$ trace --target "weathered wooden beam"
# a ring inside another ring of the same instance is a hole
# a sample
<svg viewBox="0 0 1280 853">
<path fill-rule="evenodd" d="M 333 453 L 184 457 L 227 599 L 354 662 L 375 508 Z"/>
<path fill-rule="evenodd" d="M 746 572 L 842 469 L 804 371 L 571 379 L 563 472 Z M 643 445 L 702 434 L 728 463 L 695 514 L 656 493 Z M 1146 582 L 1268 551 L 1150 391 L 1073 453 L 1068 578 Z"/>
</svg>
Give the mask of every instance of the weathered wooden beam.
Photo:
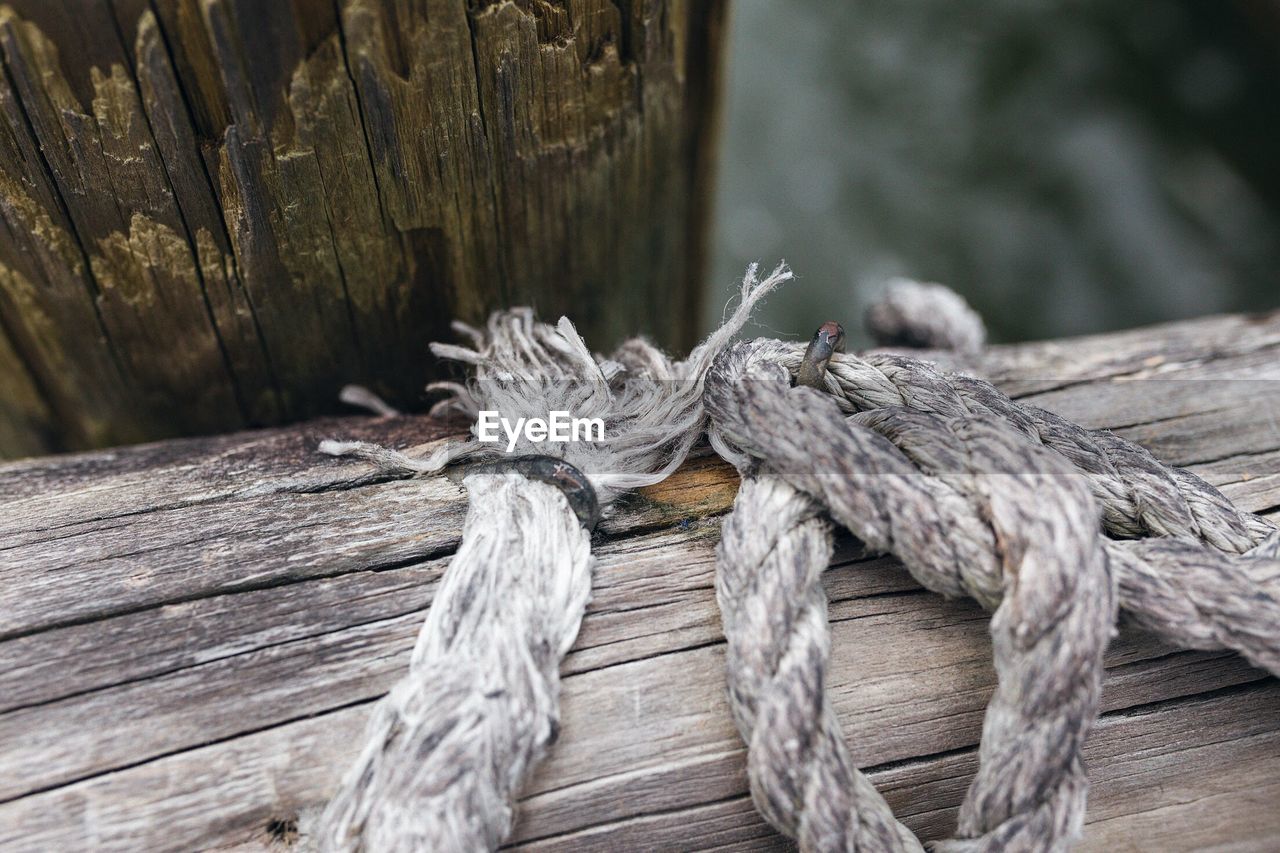
<svg viewBox="0 0 1280 853">
<path fill-rule="evenodd" d="M 419 405 L 435 363 L 423 357 L 428 341 L 446 338 L 451 318 L 481 322 L 488 311 L 518 303 L 571 314 L 594 342 L 644 332 L 673 347 L 689 346 L 695 331 L 725 3 L 678 0 L 299 0 L 261 3 L 248 0 L 6 0 L 0 14 L 0 391 L 0 457 L 279 423 L 334 410 L 337 390 L 346 382 L 364 382 L 403 406 Z"/>
<path fill-rule="evenodd" d="M 24 461 L 0 466 L 0 847 L 18 849 L 259 849 L 286 834 L 298 811 L 322 802 L 352 758 L 368 708 L 405 669 L 417 629 L 456 544 L 466 501 L 451 479 L 387 480 L 358 463 L 315 455 L 321 436 L 361 437 L 406 447 L 440 440 L 460 427 L 422 418 L 319 420 L 303 426 Z M 514 846 L 528 849 L 785 848 L 749 804 L 741 745 L 724 700 L 723 645 L 712 586 L 715 541 L 737 484 L 730 468 L 702 455 L 666 482 L 623 501 L 597 534 L 594 595 L 577 642 L 564 663 L 562 736 L 524 793 Z M 1085 849 L 1197 849 L 1229 841 L 1244 851 L 1279 845 L 1280 686 L 1233 655 L 1177 651 L 1125 628 L 1109 653 L 1103 717 L 1089 748 L 1093 785 Z M 970 365 L 1023 398 L 1138 440 L 1216 484 L 1244 508 L 1280 516 L 1280 313 L 1262 317 L 1223 317 L 1108 336 L 990 349 Z M 890 558 L 869 558 L 845 539 L 827 576 L 833 639 L 830 689 L 853 753 L 907 824 L 929 839 L 947 834 L 972 770 L 983 710 L 994 682 L 985 613 L 926 593 Z"/>
</svg>

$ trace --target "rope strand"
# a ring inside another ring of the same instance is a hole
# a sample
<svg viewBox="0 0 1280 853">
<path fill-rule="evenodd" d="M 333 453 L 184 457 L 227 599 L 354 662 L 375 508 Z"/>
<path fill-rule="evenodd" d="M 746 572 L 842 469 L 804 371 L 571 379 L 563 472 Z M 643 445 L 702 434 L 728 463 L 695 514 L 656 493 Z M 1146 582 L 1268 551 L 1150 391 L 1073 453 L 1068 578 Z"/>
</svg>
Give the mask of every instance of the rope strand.
<svg viewBox="0 0 1280 853">
<path fill-rule="evenodd" d="M 513 801 L 528 770 L 542 758 L 558 732 L 559 662 L 576 637 L 591 585 L 590 538 L 556 488 L 514 474 L 472 475 L 464 480 L 470 502 L 460 546 L 437 592 L 413 654 L 409 672 L 376 707 L 366 730 L 364 749 L 320 821 L 321 851 L 358 850 L 412 853 L 416 851 L 495 849 L 509 833 L 514 819 Z"/>
<path fill-rule="evenodd" d="M 1280 560 L 1252 552 L 1242 554 L 1223 552 L 1202 541 L 1168 536 L 1135 540 L 1102 539 L 1118 583 L 1120 605 L 1138 624 L 1176 646 L 1204 650 L 1229 649 L 1241 654 L 1254 665 L 1280 675 Z M 955 458 L 966 450 L 967 433 L 953 429 L 945 419 L 912 409 L 888 407 L 852 416 L 850 420 L 887 438 L 922 470 L 947 478 L 955 469 Z M 978 415 L 989 428 L 1006 432 L 1008 441 L 1028 443 L 1025 434 L 998 417 Z"/>
<path fill-rule="evenodd" d="M 1043 409 L 1017 404 L 989 383 L 977 378 L 945 375 L 927 361 L 897 354 L 872 353 L 835 355 L 829 366 L 825 388 L 848 413 L 898 406 L 945 416 L 992 413 L 1032 439 L 1059 453 L 1085 474 L 1102 510 L 1106 530 L 1119 537 L 1174 536 L 1201 540 L 1224 552 L 1266 556 L 1280 556 L 1280 530 L 1265 519 L 1237 508 L 1218 490 L 1194 474 L 1159 462 L 1148 450 L 1104 430 L 1091 431 Z M 794 373 L 801 364 L 803 346 L 773 340 L 763 357 L 776 359 Z"/>
<path fill-rule="evenodd" d="M 815 503 L 777 476 L 745 473 L 717 550 L 716 589 L 727 645 L 727 674 L 730 704 L 739 731 L 748 747 L 748 777 L 754 802 L 766 820 L 806 850 L 923 851 L 913 834 L 895 820 L 888 805 L 852 761 L 825 687 L 830 642 L 826 596 L 819 579 L 831 560 L 831 529 Z"/>
</svg>

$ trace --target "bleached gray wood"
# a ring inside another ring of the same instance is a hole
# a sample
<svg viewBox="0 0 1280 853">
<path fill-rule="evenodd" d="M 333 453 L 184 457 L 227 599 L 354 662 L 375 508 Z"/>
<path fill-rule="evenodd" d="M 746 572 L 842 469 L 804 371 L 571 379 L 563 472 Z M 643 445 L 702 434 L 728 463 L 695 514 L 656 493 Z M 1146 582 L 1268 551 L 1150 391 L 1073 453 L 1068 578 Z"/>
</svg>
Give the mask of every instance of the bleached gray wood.
<svg viewBox="0 0 1280 853">
<path fill-rule="evenodd" d="M 304 807 L 322 802 L 351 758 L 368 709 L 406 665 L 417 626 L 455 546 L 465 505 L 453 480 L 382 481 L 359 464 L 312 454 L 319 436 L 341 435 L 408 445 L 439 439 L 449 427 L 412 419 L 330 421 L 293 428 L 14 463 L 0 467 L 0 849 L 262 849 Z M 598 533 L 595 593 L 576 646 L 564 662 L 563 736 L 526 792 L 514 843 L 531 849 L 778 848 L 780 841 L 756 816 L 746 795 L 743 752 L 725 703 L 719 619 L 712 592 L 713 548 L 736 481 L 729 469 L 703 456 L 670 481 L 627 500 Z M 1085 849 L 1196 849 L 1233 839 L 1246 851 L 1280 845 L 1280 688 L 1232 655 L 1178 652 L 1126 630 L 1110 651 L 1103 720 L 1089 750 L 1094 784 Z M 993 348 L 972 365 L 1025 397 L 1088 424 L 1113 427 L 1209 480 L 1246 508 L 1280 515 L 1280 314 L 1262 318 L 1227 317 L 1075 341 Z M 905 822 L 927 839 L 946 835 L 972 769 L 983 709 L 994 682 L 984 614 L 975 606 L 929 596 L 892 560 L 863 558 L 856 543 L 845 540 L 828 575 L 833 639 L 831 692 L 853 753 Z"/>
</svg>

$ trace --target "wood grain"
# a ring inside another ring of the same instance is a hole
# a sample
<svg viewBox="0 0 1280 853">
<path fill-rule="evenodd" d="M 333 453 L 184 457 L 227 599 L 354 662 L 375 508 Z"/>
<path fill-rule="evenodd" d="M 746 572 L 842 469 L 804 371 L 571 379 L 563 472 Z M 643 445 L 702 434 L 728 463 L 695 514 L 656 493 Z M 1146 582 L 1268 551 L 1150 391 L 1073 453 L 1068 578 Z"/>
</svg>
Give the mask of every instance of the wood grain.
<svg viewBox="0 0 1280 853">
<path fill-rule="evenodd" d="M 416 631 L 456 542 L 466 502 L 453 479 L 387 480 L 360 464 L 313 453 L 321 436 L 360 437 L 406 447 L 450 440 L 460 425 L 412 418 L 319 420 L 308 425 L 10 463 L 0 471 L 0 849 L 278 849 L 300 811 L 321 803 L 351 759 L 370 706 L 405 668 Z M 525 791 L 513 846 L 530 849 L 786 849 L 749 804 L 741 744 L 724 700 L 722 641 L 712 585 L 717 529 L 737 486 L 734 472 L 704 452 L 666 482 L 622 500 L 597 534 L 594 595 L 577 642 L 564 663 L 563 734 Z M 1232 655 L 1176 651 L 1126 627 L 1110 649 L 1103 718 L 1088 748 L 1094 785 L 1084 849 L 1274 849 L 1280 842 L 1274 799 L 1280 791 L 1280 687 Z M 905 822 L 927 839 L 945 836 L 967 785 L 993 676 L 985 615 L 975 606 L 926 594 L 893 559 L 868 556 L 846 536 L 826 577 L 833 637 L 831 693 L 852 750 Z M 1280 314 L 1257 318 L 1223 317 L 1096 338 L 993 349 L 982 356 L 982 370 L 1038 403 L 1140 440 L 1211 481 L 1246 508 L 1280 517 L 1280 406 L 1274 390 Z M 1153 363 L 1167 339 L 1170 359 Z"/>
<path fill-rule="evenodd" d="M 695 332 L 725 9 L 723 0 L 569 0 L 557 4 L 519 0 L 111 0 L 8 0 L 0 5 L 0 399 L 0 458 L 295 421 L 337 408 L 336 391 L 347 382 L 366 383 L 403 408 L 424 408 L 423 383 L 436 374 L 426 343 L 448 338 L 451 318 L 480 322 L 489 311 L 520 302 L 553 316 L 568 312 L 600 349 L 641 330 L 671 347 L 689 347 Z"/>
</svg>

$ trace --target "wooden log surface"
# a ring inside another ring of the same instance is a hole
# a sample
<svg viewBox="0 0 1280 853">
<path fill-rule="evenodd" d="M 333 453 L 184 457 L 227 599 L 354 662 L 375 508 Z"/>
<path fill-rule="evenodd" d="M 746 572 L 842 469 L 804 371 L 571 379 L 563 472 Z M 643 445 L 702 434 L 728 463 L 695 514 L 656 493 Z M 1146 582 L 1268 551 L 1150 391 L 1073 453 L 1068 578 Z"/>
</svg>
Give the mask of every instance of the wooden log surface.
<svg viewBox="0 0 1280 853">
<path fill-rule="evenodd" d="M 481 322 L 488 312 L 520 301 L 551 315 L 567 311 L 599 345 L 643 331 L 669 346 L 688 346 L 696 332 L 724 6 L 723 0 L 269 0 L 5 0 L 0 3 L 0 458 L 282 423 L 335 410 L 336 391 L 346 382 L 364 382 L 404 408 L 418 407 L 435 362 L 422 357 L 428 341 L 446 338 L 451 318 Z"/>
<path fill-rule="evenodd" d="M 0 468 L 0 847 L 7 850 L 263 848 L 288 842 L 298 812 L 322 802 L 353 757 L 371 704 L 404 672 L 416 632 L 457 541 L 466 503 L 456 482 L 446 477 L 400 481 L 313 451 L 322 436 L 360 437 L 410 447 L 456 434 L 459 425 L 408 417 L 330 419 L 300 426 L 10 463 Z M 787 845 L 755 815 L 746 788 L 744 754 L 724 697 L 724 648 L 712 586 L 715 542 L 737 484 L 731 469 L 704 454 L 667 481 L 624 500 L 597 533 L 594 595 L 575 646 L 564 662 L 562 735 L 526 789 L 512 846 L 526 850 L 781 849 Z M 1088 747 L 1092 786 L 1084 850 L 1275 850 L 1280 843 L 1280 685 L 1231 654 L 1178 651 L 1125 627 L 1109 652 L 1103 716 Z M 967 365 L 1021 398 L 1142 442 L 1166 461 L 1191 468 L 1249 510 L 1280 518 L 1280 313 L 1254 317 L 1223 317 L 1069 341 L 994 347 Z M 829 688 L 853 754 L 907 825 L 928 839 L 947 835 L 973 769 L 983 711 L 994 682 L 985 614 L 973 604 L 926 594 L 892 558 L 868 558 L 847 538 L 827 576 L 833 649 Z"/>
</svg>

